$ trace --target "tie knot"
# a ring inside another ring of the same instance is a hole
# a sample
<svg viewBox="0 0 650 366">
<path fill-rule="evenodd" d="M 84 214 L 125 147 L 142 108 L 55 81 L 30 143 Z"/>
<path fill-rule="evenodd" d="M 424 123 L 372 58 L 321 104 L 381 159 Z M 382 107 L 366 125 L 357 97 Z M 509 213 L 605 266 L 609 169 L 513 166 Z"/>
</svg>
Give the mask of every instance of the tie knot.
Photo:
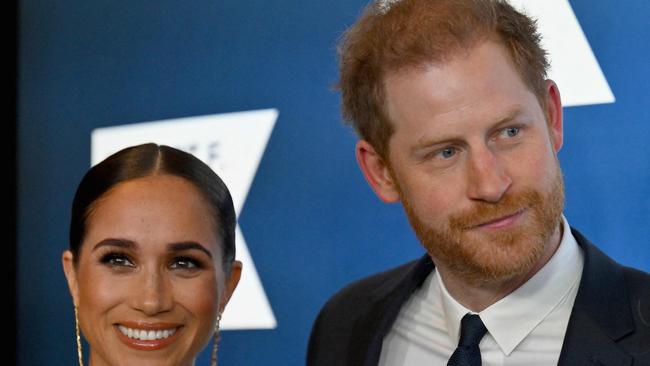
<svg viewBox="0 0 650 366">
<path fill-rule="evenodd" d="M 478 315 L 468 313 L 462 318 L 461 323 L 461 331 L 459 343 L 459 346 L 478 346 L 481 340 L 486 333 L 487 329 Z"/>
</svg>

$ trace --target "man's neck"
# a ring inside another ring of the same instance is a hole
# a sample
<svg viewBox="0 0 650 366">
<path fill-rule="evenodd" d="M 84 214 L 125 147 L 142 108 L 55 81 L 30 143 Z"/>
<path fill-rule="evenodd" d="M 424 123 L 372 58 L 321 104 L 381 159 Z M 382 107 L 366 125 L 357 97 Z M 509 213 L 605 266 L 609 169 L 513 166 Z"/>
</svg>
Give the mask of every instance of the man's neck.
<svg viewBox="0 0 650 366">
<path fill-rule="evenodd" d="M 563 224 L 560 224 L 550 238 L 542 254 L 537 262 L 526 272 L 520 275 L 500 281 L 487 281 L 479 284 L 473 283 L 469 283 L 442 265 L 433 260 L 445 286 L 450 295 L 459 303 L 468 309 L 477 313 L 485 309 L 508 295 L 524 284 L 531 278 L 551 259 L 561 243 Z"/>
</svg>

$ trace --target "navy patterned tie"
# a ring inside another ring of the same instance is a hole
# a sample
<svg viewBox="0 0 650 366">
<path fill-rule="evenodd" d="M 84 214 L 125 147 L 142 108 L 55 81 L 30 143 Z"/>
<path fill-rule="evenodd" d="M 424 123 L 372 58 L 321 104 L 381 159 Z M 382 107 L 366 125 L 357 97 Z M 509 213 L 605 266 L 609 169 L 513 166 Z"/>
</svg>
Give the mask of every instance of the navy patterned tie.
<svg viewBox="0 0 650 366">
<path fill-rule="evenodd" d="M 461 319 L 461 332 L 458 346 L 448 361 L 447 366 L 481 366 L 481 356 L 479 346 L 480 341 L 486 333 L 487 329 L 478 315 L 473 315 L 468 313 Z"/>
</svg>

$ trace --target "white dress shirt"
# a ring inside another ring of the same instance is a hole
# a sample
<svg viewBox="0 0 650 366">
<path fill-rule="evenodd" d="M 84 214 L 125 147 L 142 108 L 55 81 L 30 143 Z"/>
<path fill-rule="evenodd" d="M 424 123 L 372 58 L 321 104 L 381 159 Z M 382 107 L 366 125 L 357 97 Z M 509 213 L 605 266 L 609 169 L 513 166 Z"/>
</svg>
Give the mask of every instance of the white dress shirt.
<svg viewBox="0 0 650 366">
<path fill-rule="evenodd" d="M 570 230 L 567 220 L 562 216 L 563 236 L 559 247 L 547 264 L 523 285 L 502 299 L 479 313 L 488 331 L 479 344 L 483 366 L 506 366 L 523 365 L 528 366 L 557 365 L 571 310 L 576 297 L 582 273 L 584 256 Z M 422 285 L 403 306 L 395 322 L 383 342 L 379 366 L 445 365 L 457 346 L 460 335 L 460 322 L 465 313 L 473 313 L 457 302 L 448 292 L 438 273 L 434 269 Z"/>
</svg>

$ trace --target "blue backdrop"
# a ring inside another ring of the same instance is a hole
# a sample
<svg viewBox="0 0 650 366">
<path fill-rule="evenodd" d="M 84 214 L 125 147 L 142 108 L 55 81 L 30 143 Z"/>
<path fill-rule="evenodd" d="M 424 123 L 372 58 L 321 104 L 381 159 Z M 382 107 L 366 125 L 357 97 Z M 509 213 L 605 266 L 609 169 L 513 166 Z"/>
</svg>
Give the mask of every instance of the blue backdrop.
<svg viewBox="0 0 650 366">
<path fill-rule="evenodd" d="M 382 204 L 366 185 L 354 159 L 355 134 L 340 123 L 339 96 L 329 88 L 336 80 L 335 44 L 342 31 L 356 19 L 367 0 L 300 1 L 296 0 L 257 1 L 239 0 L 152 1 L 72 0 L 63 2 L 28 0 L 20 2 L 19 98 L 18 335 L 20 365 L 73 365 L 76 361 L 72 307 L 60 263 L 60 254 L 67 246 L 68 214 L 74 189 L 90 163 L 90 133 L 93 128 L 162 119 L 276 107 L 280 114 L 239 220 L 278 323 L 276 330 L 225 331 L 220 348 L 221 365 L 302 365 L 311 324 L 324 301 L 345 283 L 419 256 L 422 252 L 399 206 Z M 650 109 L 650 42 L 650 1 L 572 0 L 571 4 L 617 100 L 613 104 L 565 108 L 565 144 L 560 156 L 568 188 L 566 214 L 570 222 L 619 262 L 650 271 Z M 209 364 L 205 352 L 196 365 Z"/>
</svg>

